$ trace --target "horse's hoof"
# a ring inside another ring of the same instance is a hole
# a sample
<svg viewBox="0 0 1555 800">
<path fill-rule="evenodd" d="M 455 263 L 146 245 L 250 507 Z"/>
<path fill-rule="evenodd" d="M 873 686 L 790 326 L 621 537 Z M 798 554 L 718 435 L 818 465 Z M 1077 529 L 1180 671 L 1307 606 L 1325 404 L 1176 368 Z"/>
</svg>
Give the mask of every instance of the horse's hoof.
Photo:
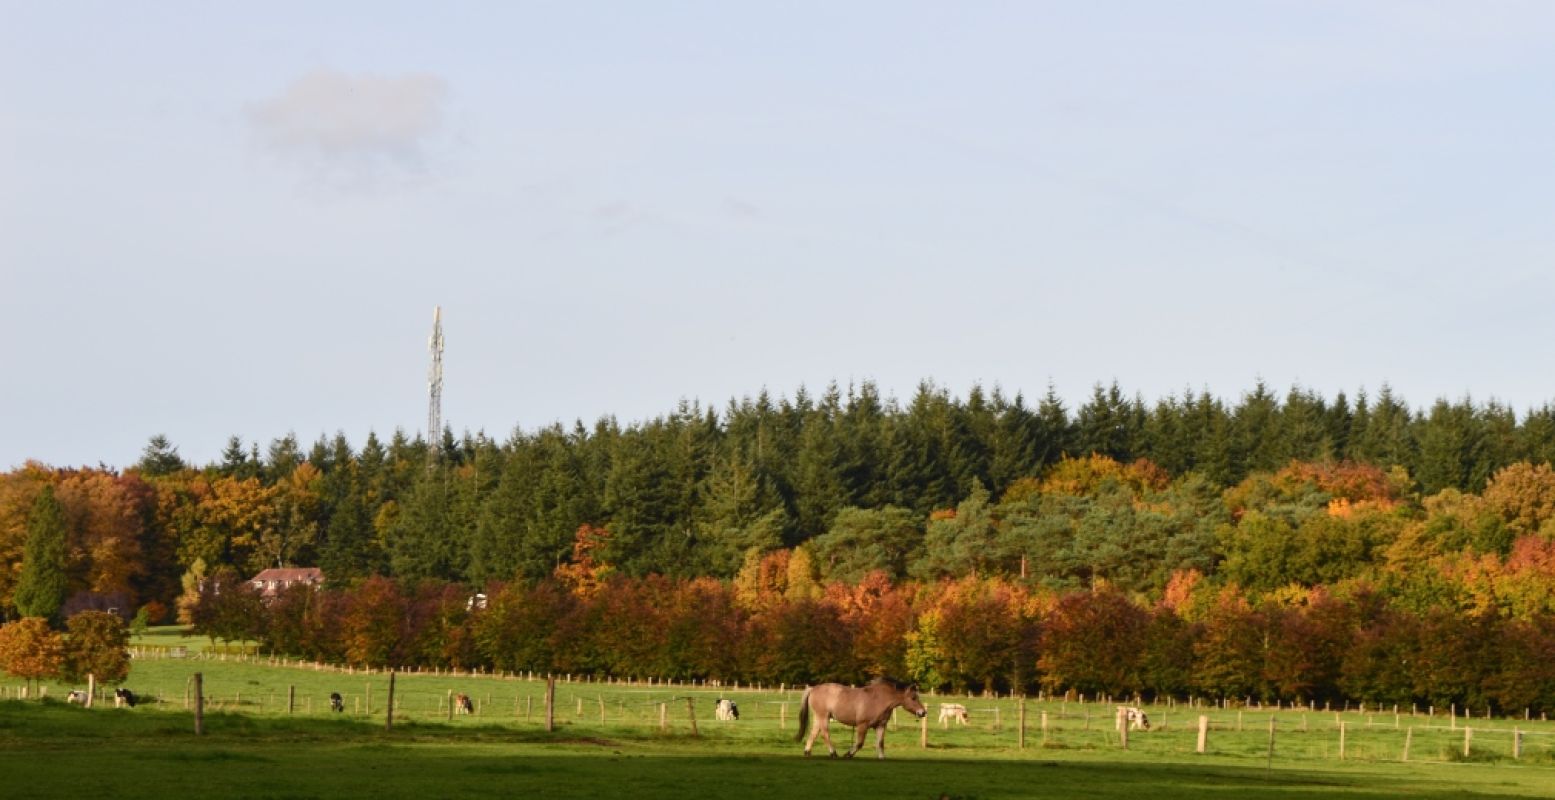
<svg viewBox="0 0 1555 800">
<path fill-rule="evenodd" d="M 829 757 L 834 759 L 838 757 L 838 754 L 835 752 L 830 752 Z"/>
</svg>

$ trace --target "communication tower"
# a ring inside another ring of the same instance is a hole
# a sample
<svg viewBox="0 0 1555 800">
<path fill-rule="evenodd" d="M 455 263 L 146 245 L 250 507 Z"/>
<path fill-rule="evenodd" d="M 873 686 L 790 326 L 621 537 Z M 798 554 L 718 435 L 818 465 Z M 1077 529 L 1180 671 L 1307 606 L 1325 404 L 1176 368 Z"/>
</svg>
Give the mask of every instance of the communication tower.
<svg viewBox="0 0 1555 800">
<path fill-rule="evenodd" d="M 428 465 L 435 465 L 442 442 L 441 399 L 443 376 L 442 367 L 444 343 L 439 306 L 434 308 L 434 322 L 432 334 L 429 341 L 429 349 L 431 358 L 428 377 L 429 389 L 429 401 L 427 434 L 428 440 Z"/>
</svg>

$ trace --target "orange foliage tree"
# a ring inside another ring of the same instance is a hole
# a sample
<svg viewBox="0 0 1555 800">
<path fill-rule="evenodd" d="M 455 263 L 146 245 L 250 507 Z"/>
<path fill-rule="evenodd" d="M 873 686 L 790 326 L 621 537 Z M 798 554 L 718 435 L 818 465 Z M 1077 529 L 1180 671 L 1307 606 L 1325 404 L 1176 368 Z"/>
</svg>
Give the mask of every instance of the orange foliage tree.
<svg viewBox="0 0 1555 800">
<path fill-rule="evenodd" d="M 50 628 L 48 621 L 40 617 L 27 617 L 0 626 L 0 668 L 12 676 L 31 682 L 59 675 L 64 664 L 64 649 L 62 637 Z"/>
</svg>

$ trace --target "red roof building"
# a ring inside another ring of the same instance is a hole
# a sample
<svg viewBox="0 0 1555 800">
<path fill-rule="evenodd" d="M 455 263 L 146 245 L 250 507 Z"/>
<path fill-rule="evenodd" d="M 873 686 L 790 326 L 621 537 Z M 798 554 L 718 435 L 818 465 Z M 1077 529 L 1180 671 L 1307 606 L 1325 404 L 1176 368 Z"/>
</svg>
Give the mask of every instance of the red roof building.
<svg viewBox="0 0 1555 800">
<path fill-rule="evenodd" d="M 249 580 L 250 586 L 266 597 L 272 597 L 291 586 L 298 585 L 320 586 L 325 580 L 320 568 L 271 568 L 263 571 Z"/>
</svg>

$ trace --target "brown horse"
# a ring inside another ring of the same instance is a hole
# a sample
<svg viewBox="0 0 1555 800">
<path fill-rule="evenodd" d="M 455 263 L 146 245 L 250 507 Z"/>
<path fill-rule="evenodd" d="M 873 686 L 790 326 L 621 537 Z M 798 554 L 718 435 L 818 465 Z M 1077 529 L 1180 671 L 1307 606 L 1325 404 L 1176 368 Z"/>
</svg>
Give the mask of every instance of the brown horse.
<svg viewBox="0 0 1555 800">
<path fill-rule="evenodd" d="M 884 759 L 884 733 L 893 709 L 900 706 L 922 719 L 928 712 L 919 699 L 916 686 L 879 677 L 863 688 L 846 687 L 833 682 L 807 688 L 801 700 L 797 741 L 805 740 L 804 754 L 809 757 L 817 734 L 823 735 L 831 757 L 838 756 L 829 734 L 829 720 L 834 719 L 855 729 L 855 741 L 844 757 L 852 757 L 863 747 L 868 730 L 876 729 L 876 746 L 878 757 Z M 805 735 L 812 712 L 816 717 L 807 741 Z"/>
</svg>

